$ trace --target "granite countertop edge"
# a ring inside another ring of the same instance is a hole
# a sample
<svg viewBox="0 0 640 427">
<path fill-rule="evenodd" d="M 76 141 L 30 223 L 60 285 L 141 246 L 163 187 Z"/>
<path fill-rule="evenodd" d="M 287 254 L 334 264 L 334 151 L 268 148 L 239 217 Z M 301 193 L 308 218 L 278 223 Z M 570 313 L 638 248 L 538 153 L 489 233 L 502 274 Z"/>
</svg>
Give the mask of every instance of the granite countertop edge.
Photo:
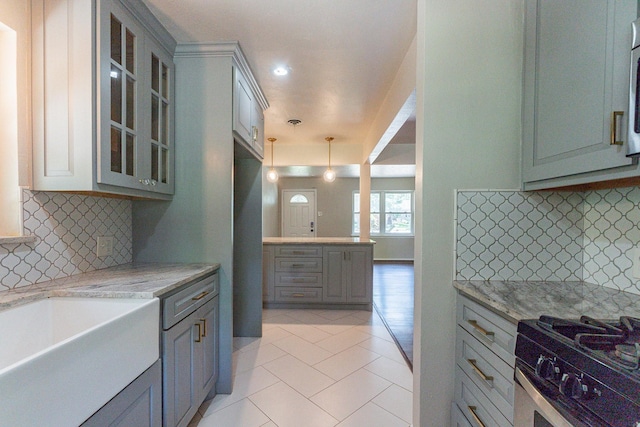
<svg viewBox="0 0 640 427">
<path fill-rule="evenodd" d="M 520 320 L 538 318 L 541 314 L 566 318 L 578 318 L 583 315 L 601 319 L 616 319 L 623 315 L 635 317 L 640 317 L 640 295 L 579 281 L 463 281 L 453 281 L 453 286 L 462 294 L 472 298 L 487 307 L 497 312 L 509 321 L 516 323 Z"/>
<path fill-rule="evenodd" d="M 267 237 L 263 239 L 263 245 L 280 245 L 284 244 L 307 245 L 372 245 L 376 243 L 374 240 L 368 239 L 361 239 L 358 237 Z"/>
<path fill-rule="evenodd" d="M 192 281 L 198 280 L 212 274 L 220 268 L 219 264 L 136 263 L 131 263 L 93 271 L 53 280 L 41 282 L 31 285 L 0 291 L 0 310 L 7 309 L 41 299 L 52 297 L 114 298 L 149 299 L 162 296 Z"/>
</svg>

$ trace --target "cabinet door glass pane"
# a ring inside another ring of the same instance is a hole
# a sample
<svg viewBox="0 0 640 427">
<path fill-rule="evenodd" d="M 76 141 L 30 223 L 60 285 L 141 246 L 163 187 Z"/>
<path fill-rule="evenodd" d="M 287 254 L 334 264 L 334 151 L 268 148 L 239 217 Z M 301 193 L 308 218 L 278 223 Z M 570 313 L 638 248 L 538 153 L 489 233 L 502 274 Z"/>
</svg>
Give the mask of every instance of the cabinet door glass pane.
<svg viewBox="0 0 640 427">
<path fill-rule="evenodd" d="M 156 95 L 152 95 L 151 104 L 151 137 L 153 141 L 158 141 L 159 129 L 159 105 L 158 107 L 159 100 Z"/>
<path fill-rule="evenodd" d="M 111 32 L 110 36 L 111 42 L 111 57 L 117 64 L 122 64 L 122 24 L 111 14 Z"/>
<path fill-rule="evenodd" d="M 135 74 L 135 36 L 128 28 L 126 31 L 126 69 L 130 72 Z"/>
<path fill-rule="evenodd" d="M 167 183 L 168 181 L 168 150 L 164 148 L 162 150 L 162 161 L 161 168 L 162 166 L 161 177 L 161 182 L 163 183 Z"/>
<path fill-rule="evenodd" d="M 152 55 L 152 70 L 151 68 L 152 78 L 151 82 L 152 86 L 152 90 L 156 92 L 159 92 L 160 85 L 159 82 L 160 75 L 159 68 L 159 58 L 154 55 Z"/>
<path fill-rule="evenodd" d="M 167 138 L 168 132 L 168 105 L 167 103 L 163 101 L 162 104 L 162 128 L 161 141 L 164 146 L 168 145 L 168 136 Z"/>
<path fill-rule="evenodd" d="M 122 171 L 122 151 L 121 132 L 118 128 L 111 127 L 111 171 L 119 173 L 123 172 Z"/>
<path fill-rule="evenodd" d="M 168 87 L 169 71 L 167 66 L 163 63 L 162 66 L 162 97 L 167 98 L 168 98 Z"/>
<path fill-rule="evenodd" d="M 127 76 L 126 93 L 126 126 L 130 129 L 135 130 L 135 81 L 131 76 Z"/>
<path fill-rule="evenodd" d="M 135 136 L 127 132 L 126 137 L 126 174 L 130 176 L 134 176 L 135 154 Z"/>
<path fill-rule="evenodd" d="M 110 76 L 111 84 L 111 120 L 117 123 L 122 124 L 122 74 L 116 66 L 112 65 L 111 70 Z"/>
<path fill-rule="evenodd" d="M 158 181 L 158 146 L 152 143 L 151 148 L 152 152 L 151 153 L 151 179 Z"/>
</svg>

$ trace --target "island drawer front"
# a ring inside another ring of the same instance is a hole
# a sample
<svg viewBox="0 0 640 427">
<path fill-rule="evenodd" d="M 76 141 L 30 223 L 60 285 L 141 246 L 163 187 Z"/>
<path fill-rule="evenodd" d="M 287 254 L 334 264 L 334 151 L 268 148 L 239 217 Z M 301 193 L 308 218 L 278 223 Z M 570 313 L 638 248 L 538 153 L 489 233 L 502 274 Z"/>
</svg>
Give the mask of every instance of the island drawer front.
<svg viewBox="0 0 640 427">
<path fill-rule="evenodd" d="M 275 298 L 275 302 L 298 302 L 302 303 L 309 302 L 322 302 L 322 288 L 307 288 L 285 287 L 276 287 Z"/>
<path fill-rule="evenodd" d="M 321 287 L 323 282 L 322 279 L 322 273 L 300 273 L 294 272 L 290 273 L 286 272 L 279 272 L 275 274 L 275 286 L 286 286 L 309 287 Z"/>
<path fill-rule="evenodd" d="M 512 423 L 514 406 L 514 391 L 513 368 L 490 351 L 480 342 L 463 329 L 459 329 L 457 334 L 456 351 L 456 359 L 459 367 L 483 394 L 488 397 L 493 405 Z"/>
<path fill-rule="evenodd" d="M 275 257 L 322 257 L 322 246 L 275 246 Z"/>
<path fill-rule="evenodd" d="M 219 290 L 219 281 L 218 274 L 216 273 L 211 276 L 202 279 L 184 287 L 176 293 L 162 299 L 161 298 L 163 318 L 163 329 L 167 330 L 218 294 Z"/>
<path fill-rule="evenodd" d="M 515 365 L 515 346 L 517 331 L 517 325 L 510 322 L 477 303 L 465 297 L 461 297 L 458 305 L 457 314 L 457 323 L 463 328 L 506 362 L 513 368 Z"/>
<path fill-rule="evenodd" d="M 297 258 L 275 258 L 275 272 L 314 272 L 321 273 L 323 268 L 323 263 L 322 258 L 305 258 L 301 259 Z"/>
</svg>

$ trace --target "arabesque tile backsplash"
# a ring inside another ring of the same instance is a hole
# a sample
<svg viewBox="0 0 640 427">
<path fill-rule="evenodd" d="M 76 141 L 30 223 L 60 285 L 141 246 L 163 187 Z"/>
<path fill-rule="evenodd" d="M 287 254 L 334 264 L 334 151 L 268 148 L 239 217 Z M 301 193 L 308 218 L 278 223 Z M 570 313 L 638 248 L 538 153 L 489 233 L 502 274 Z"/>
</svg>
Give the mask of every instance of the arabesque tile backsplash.
<svg viewBox="0 0 640 427">
<path fill-rule="evenodd" d="M 38 238 L 35 243 L 9 244 L 0 244 L 0 290 L 13 288 L 131 262 L 132 258 L 132 205 L 130 200 L 89 196 L 74 194 L 46 192 L 34 192 L 23 190 L 24 235 Z M 113 255 L 99 258 L 96 255 L 96 236 L 114 236 Z"/>
<path fill-rule="evenodd" d="M 632 276 L 632 249 L 640 243 L 640 187 L 630 187 L 580 193 L 570 192 L 470 191 L 458 191 L 456 197 L 456 280 L 550 280 L 555 281 L 580 280 L 633 293 L 640 294 L 640 281 Z"/>
</svg>

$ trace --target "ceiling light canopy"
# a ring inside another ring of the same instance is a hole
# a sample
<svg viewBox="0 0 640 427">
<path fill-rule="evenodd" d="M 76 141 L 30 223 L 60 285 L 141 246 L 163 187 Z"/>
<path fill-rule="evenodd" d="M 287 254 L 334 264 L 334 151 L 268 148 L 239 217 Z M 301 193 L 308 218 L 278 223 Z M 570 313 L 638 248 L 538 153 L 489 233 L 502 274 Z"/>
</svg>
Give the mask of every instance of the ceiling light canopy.
<svg viewBox="0 0 640 427">
<path fill-rule="evenodd" d="M 328 167 L 323 174 L 323 177 L 324 181 L 330 183 L 334 181 L 336 177 L 336 173 L 331 169 L 331 142 L 335 139 L 332 137 L 327 137 L 324 139 L 328 142 L 329 146 L 329 156 Z"/>
<path fill-rule="evenodd" d="M 273 183 L 277 182 L 279 178 L 278 173 L 275 169 L 273 164 L 274 148 L 274 142 L 278 139 L 271 137 L 267 140 L 272 143 L 271 144 L 271 168 L 268 170 L 267 175 L 267 180 L 272 183 Z"/>
</svg>

